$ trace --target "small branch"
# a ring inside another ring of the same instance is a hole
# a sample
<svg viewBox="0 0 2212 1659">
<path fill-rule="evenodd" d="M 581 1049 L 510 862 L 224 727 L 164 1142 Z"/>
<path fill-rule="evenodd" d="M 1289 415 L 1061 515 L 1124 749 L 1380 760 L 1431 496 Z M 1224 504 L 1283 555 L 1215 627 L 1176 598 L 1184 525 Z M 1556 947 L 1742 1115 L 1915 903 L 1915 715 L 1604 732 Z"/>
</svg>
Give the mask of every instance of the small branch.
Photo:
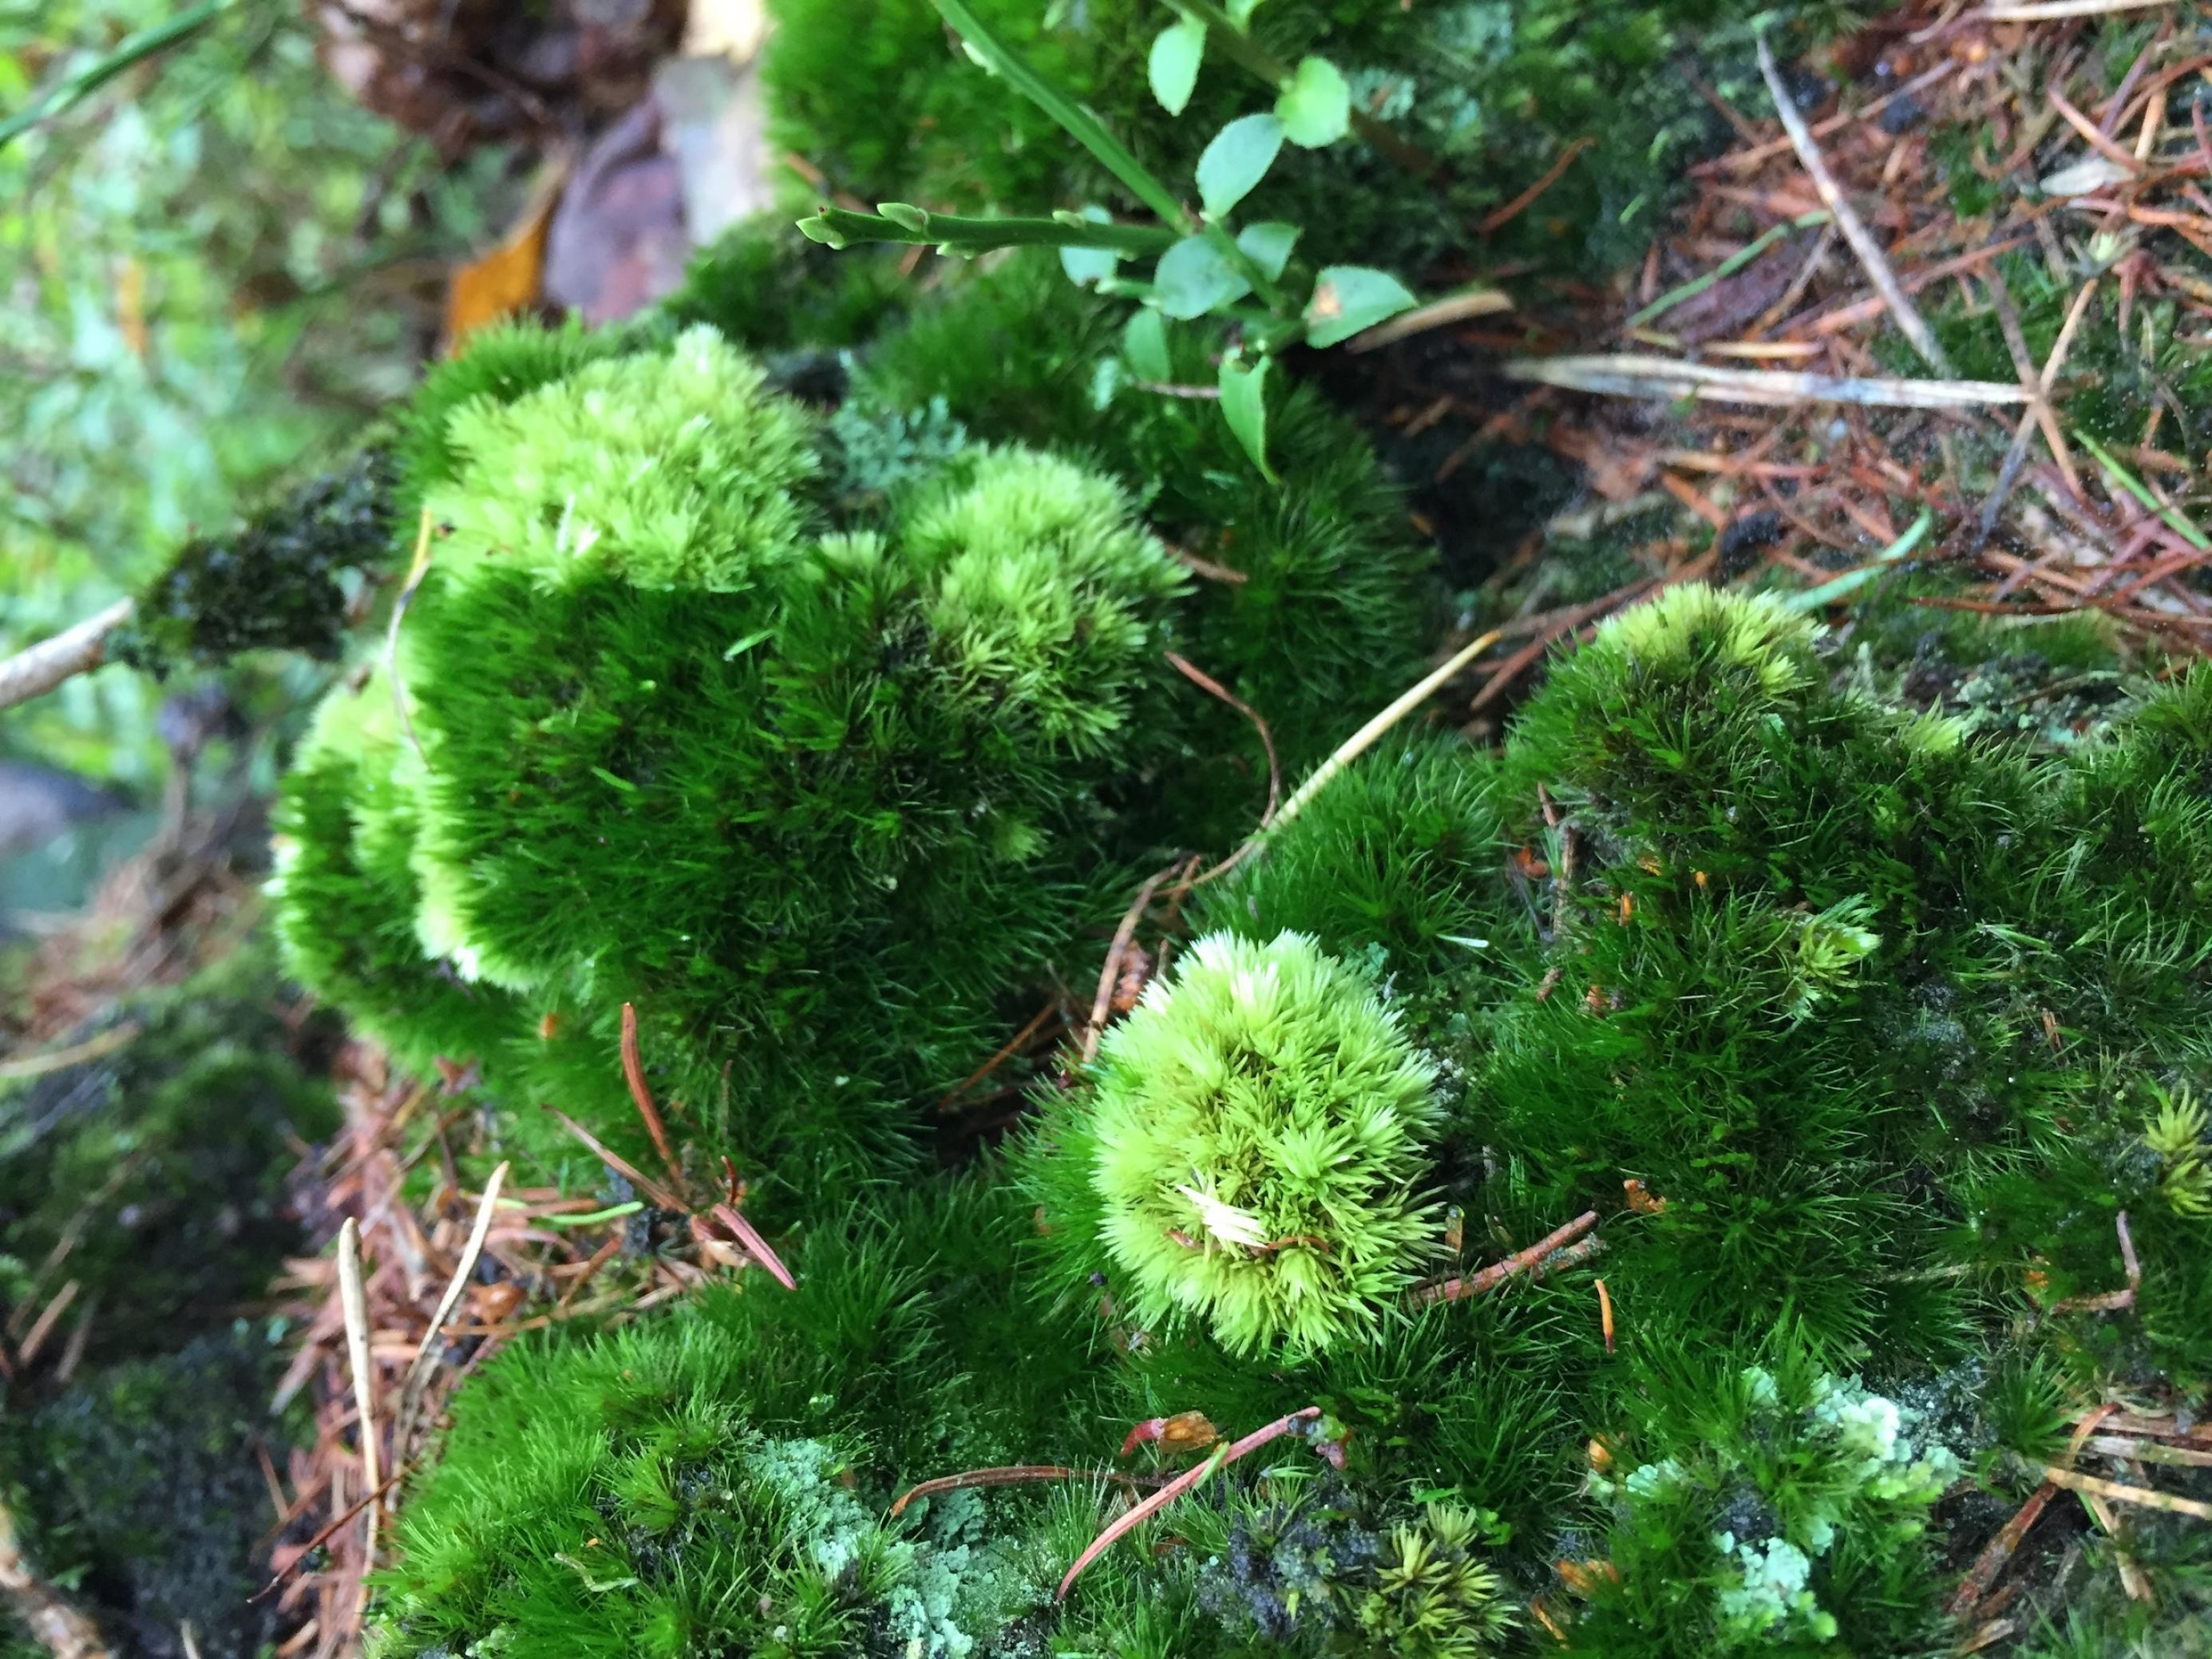
<svg viewBox="0 0 2212 1659">
<path fill-rule="evenodd" d="M 404 1466 L 410 1453 L 415 1419 L 437 1354 L 443 1329 L 465 1290 L 483 1248 L 495 1209 L 499 1192 L 510 1168 L 504 1160 L 493 1171 L 483 1192 L 471 1231 L 422 1340 L 404 1377 L 395 1420 L 392 1455 L 395 1472 Z"/>
<path fill-rule="evenodd" d="M 896 1518 L 915 1500 L 951 1491 L 1072 1480 L 1095 1479 L 1115 1482 L 1131 1491 L 1140 1490 L 1144 1483 L 1137 1477 L 1110 1470 L 1082 1470 L 1063 1466 L 999 1466 L 923 1481 L 901 1495 L 890 1508 L 890 1517 Z"/>
<path fill-rule="evenodd" d="M 1268 764 L 1268 793 L 1259 826 L 1264 830 L 1273 818 L 1279 799 L 1280 773 L 1278 753 L 1267 723 L 1253 707 L 1231 693 L 1206 673 L 1173 650 L 1164 653 L 1171 665 L 1193 684 L 1238 712 L 1254 725 L 1261 740 Z"/>
<path fill-rule="evenodd" d="M 1935 335 L 1899 283 L 1883 252 L 1839 189 L 1802 117 L 1790 95 L 1765 34 L 1757 40 L 1759 65 L 1785 131 L 1808 177 L 1899 325 L 1924 360 L 1939 373 L 1948 377 L 1954 373 Z"/>
<path fill-rule="evenodd" d="M 1757 406 L 1781 406 L 1826 402 L 1877 407 L 1958 410 L 2028 404 L 2033 395 L 2025 387 L 1991 381 L 1833 376 L 1790 371 L 1744 369 L 1632 354 L 1599 355 L 1510 360 L 1504 367 L 1507 378 L 1594 393 L 1650 398 L 1691 398 Z"/>
<path fill-rule="evenodd" d="M 627 1086 L 672 1183 L 682 1181 L 682 1170 L 672 1151 L 666 1131 L 645 1079 L 639 1043 L 637 1018 L 634 1005 L 627 1000 L 622 1005 L 619 1046 L 621 1063 Z"/>
<path fill-rule="evenodd" d="M 1598 1212 L 1588 1211 L 1514 1255 L 1469 1276 L 1453 1279 L 1416 1289 L 1413 1297 L 1417 1305 L 1463 1299 L 1485 1293 L 1509 1278 L 1537 1269 L 1549 1257 L 1575 1244 L 1598 1224 Z"/>
<path fill-rule="evenodd" d="M 1512 298 L 1502 290 L 1492 289 L 1472 289 L 1447 295 L 1413 308 L 1352 337 L 1345 345 L 1345 350 L 1358 356 L 1439 326 L 1513 310 Z"/>
<path fill-rule="evenodd" d="M 25 1560 L 13 1515 L 3 1500 L 0 1500 L 0 1595 L 33 1638 L 58 1659 L 109 1659 L 110 1651 L 94 1625 L 63 1593 L 35 1575 Z"/>
<path fill-rule="evenodd" d="M 1594 137 L 1585 136 L 1570 142 L 1542 175 L 1515 198 L 1485 216 L 1476 226 L 1478 235 L 1488 236 L 1528 209 L 1558 181 L 1575 159 L 1597 142 Z"/>
<path fill-rule="evenodd" d="M 797 226 L 807 237 L 835 249 L 866 242 L 934 246 L 958 254 L 972 255 L 1003 247 L 1026 246 L 1106 249 L 1133 255 L 1162 252 L 1177 239 L 1168 228 L 1092 222 L 1071 214 L 1065 218 L 962 216 L 933 212 L 905 204 L 885 203 L 874 214 L 827 205 Z"/>
<path fill-rule="evenodd" d="M 1995 1582 L 2057 1488 L 2047 1481 L 2039 1486 L 2016 1514 L 1990 1540 L 1962 1580 L 1948 1607 L 1953 1616 L 1962 1620 L 1969 1616 Z"/>
<path fill-rule="evenodd" d="M 1197 878 L 1200 885 L 1226 875 L 1263 844 L 1266 838 L 1287 826 L 1339 773 L 1462 670 L 1502 637 L 1503 630 L 1494 629 L 1477 638 L 1413 685 L 1340 744 L 1285 803 L 1275 818 L 1228 859 Z"/>
<path fill-rule="evenodd" d="M 1177 866 L 1170 866 L 1146 878 L 1116 928 L 1103 966 L 1091 1010 L 1083 1034 L 1081 1056 L 1086 1063 L 1095 1057 L 1112 999 L 1121 962 L 1129 947 L 1144 912 L 1158 888 Z"/>
<path fill-rule="evenodd" d="M 1064 1600 L 1079 1575 L 1121 1537 L 1226 1466 L 1307 1422 L 1319 1419 L 1321 1408 L 1311 1405 L 1279 1419 L 1230 1445 L 1217 1448 L 1202 1463 L 1182 1474 L 1115 1518 L 1093 1540 L 1067 1571 L 1055 1594 L 1055 1602 Z"/>
<path fill-rule="evenodd" d="M 134 601 L 126 599 L 56 635 L 0 662 L 0 710 L 45 694 L 76 675 L 102 665 L 110 635 L 133 615 Z"/>
<path fill-rule="evenodd" d="M 379 1433 L 374 1412 L 374 1376 L 369 1351 L 369 1330 L 361 1256 L 361 1231 L 358 1220 L 349 1216 L 341 1227 L 338 1240 L 337 1263 L 340 1296 L 352 1382 L 358 1413 L 358 1437 L 365 1486 L 373 1492 L 380 1486 Z M 373 1505 L 368 1510 L 363 1558 L 367 1569 L 374 1569 L 378 1528 L 378 1512 Z"/>
<path fill-rule="evenodd" d="M 2149 1488 L 2136 1486 L 2047 1465 L 2039 1470 L 2045 1482 L 2109 1501 L 2125 1503 L 2206 1521 L 2212 1521 L 2212 1504 Z"/>
</svg>

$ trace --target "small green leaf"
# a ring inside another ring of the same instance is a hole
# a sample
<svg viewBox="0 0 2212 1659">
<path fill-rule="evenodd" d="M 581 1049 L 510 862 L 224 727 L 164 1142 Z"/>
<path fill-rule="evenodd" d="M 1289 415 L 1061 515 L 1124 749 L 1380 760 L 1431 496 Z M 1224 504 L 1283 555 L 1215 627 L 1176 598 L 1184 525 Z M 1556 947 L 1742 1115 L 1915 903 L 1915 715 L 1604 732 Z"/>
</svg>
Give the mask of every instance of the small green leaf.
<svg viewBox="0 0 2212 1659">
<path fill-rule="evenodd" d="M 1327 59 L 1309 56 L 1300 62 L 1290 82 L 1279 94 L 1275 108 L 1289 142 L 1310 149 L 1325 147 L 1345 137 L 1349 126 L 1350 91 L 1343 75 Z"/>
<path fill-rule="evenodd" d="M 1241 32 L 1248 30 L 1250 17 L 1261 0 L 1227 0 L 1227 12 L 1232 24 Z"/>
<path fill-rule="evenodd" d="M 1413 306 L 1416 298 L 1393 275 L 1370 267 L 1330 266 L 1321 270 L 1305 313 L 1308 342 L 1317 348 L 1335 344 Z"/>
<path fill-rule="evenodd" d="M 824 216 L 817 215 L 798 220 L 796 227 L 809 240 L 836 250 L 843 249 L 849 245 L 844 236 L 834 228 Z"/>
<path fill-rule="evenodd" d="M 1246 226 L 1237 237 L 1237 247 L 1272 281 L 1281 276 L 1293 247 L 1301 233 L 1297 226 L 1279 222 L 1260 222 Z"/>
<path fill-rule="evenodd" d="M 1206 33 L 1204 24 L 1187 18 L 1162 30 L 1152 41 L 1148 61 L 1149 84 L 1156 99 L 1170 116 L 1180 116 L 1190 99 L 1202 60 Z"/>
<path fill-rule="evenodd" d="M 1093 286 L 1114 275 L 1121 255 L 1110 249 L 1062 246 L 1058 252 L 1065 273 L 1077 286 Z M 1081 222 L 1110 222 L 1111 216 L 1104 208 L 1092 205 L 1081 210 Z"/>
<path fill-rule="evenodd" d="M 1172 362 L 1167 342 L 1164 320 L 1158 311 L 1142 307 L 1132 314 L 1123 333 L 1123 356 L 1139 379 L 1163 383 L 1173 378 Z"/>
<path fill-rule="evenodd" d="M 1221 408 L 1229 427 L 1260 471 L 1271 483 L 1279 482 L 1266 457 L 1266 416 L 1264 380 L 1269 360 L 1264 358 L 1249 367 L 1232 358 L 1224 358 L 1219 366 L 1218 382 Z"/>
<path fill-rule="evenodd" d="M 1262 179 L 1281 147 L 1285 125 L 1273 114 L 1255 114 L 1235 119 L 1222 129 L 1206 146 L 1197 164 L 1196 179 L 1204 210 L 1209 217 L 1218 219 L 1230 211 Z"/>
<path fill-rule="evenodd" d="M 1162 256 L 1154 271 L 1155 296 L 1160 310 L 1169 319 L 1185 320 L 1197 318 L 1234 302 L 1250 292 L 1250 285 L 1214 245 L 1201 235 L 1180 240 Z"/>
<path fill-rule="evenodd" d="M 887 202 L 878 204 L 877 211 L 884 218 L 910 232 L 920 233 L 925 229 L 929 216 L 925 210 L 909 204 Z"/>
</svg>

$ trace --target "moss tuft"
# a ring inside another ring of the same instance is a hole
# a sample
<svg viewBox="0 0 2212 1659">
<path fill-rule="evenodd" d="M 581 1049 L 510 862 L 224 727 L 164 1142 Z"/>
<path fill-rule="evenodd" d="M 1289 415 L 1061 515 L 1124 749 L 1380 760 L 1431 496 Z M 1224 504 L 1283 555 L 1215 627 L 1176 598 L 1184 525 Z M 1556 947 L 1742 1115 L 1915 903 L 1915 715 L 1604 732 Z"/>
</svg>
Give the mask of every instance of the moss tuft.
<svg viewBox="0 0 2212 1659">
<path fill-rule="evenodd" d="M 393 560 L 393 466 L 381 448 L 363 449 L 345 468 L 319 477 L 228 533 L 190 540 L 140 594 L 133 617 L 109 641 L 113 658 L 161 678 L 180 667 L 219 665 L 242 652 L 263 649 L 295 650 L 325 661 L 341 654 L 348 624 L 349 586 L 381 572 Z"/>
<path fill-rule="evenodd" d="M 1409 1044 L 1364 983 L 1301 934 L 1284 933 L 1264 945 L 1220 934 L 1199 940 L 1168 977 L 1152 985 L 1129 1020 L 1109 1032 L 1085 1091 L 1048 1115 L 1030 1148 L 1047 1226 L 1070 1230 L 1062 1254 L 1111 1264 L 1133 1319 L 1164 1330 L 1194 1319 L 1231 1351 L 1316 1350 L 1362 1340 L 1394 1316 L 1393 1301 L 1432 1247 L 1438 1218 L 1417 1194 L 1424 1143 L 1437 1124 L 1434 1069 Z M 1063 1189 L 1080 1182 L 1090 1192 L 1067 1205 Z"/>
</svg>

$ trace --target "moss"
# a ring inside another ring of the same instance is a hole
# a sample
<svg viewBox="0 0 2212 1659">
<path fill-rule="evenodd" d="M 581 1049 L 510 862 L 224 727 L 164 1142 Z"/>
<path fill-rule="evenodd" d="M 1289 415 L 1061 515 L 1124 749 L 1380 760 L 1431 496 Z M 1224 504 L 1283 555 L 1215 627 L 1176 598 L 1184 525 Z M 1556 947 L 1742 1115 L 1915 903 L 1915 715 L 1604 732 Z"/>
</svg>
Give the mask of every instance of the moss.
<svg viewBox="0 0 2212 1659">
<path fill-rule="evenodd" d="M 878 332 L 903 309 L 907 291 L 889 251 L 860 248 L 842 256 L 806 239 L 781 216 L 742 222 L 694 257 L 680 289 L 661 302 L 659 310 L 678 326 L 707 324 L 742 349 L 769 357 L 800 351 L 836 351 L 857 347 Z"/>
<path fill-rule="evenodd" d="M 406 626 L 400 665 L 409 721 L 388 720 L 389 686 L 336 695 L 287 792 L 281 911 L 295 964 L 313 986 L 362 1008 L 412 1057 L 471 1042 L 495 1088 L 558 1103 L 622 1138 L 638 1127 L 609 1087 L 619 1005 L 640 1007 L 661 1092 L 685 1129 L 763 1163 L 793 1152 L 790 1177 L 895 1154 L 903 1102 L 954 1084 L 995 1047 L 1000 1006 L 1103 899 L 1085 856 L 1099 782 L 1158 744 L 1140 724 L 1181 574 L 1135 525 L 1119 489 L 1082 467 L 1024 450 L 971 448 L 832 526 L 814 417 L 765 387 L 760 370 L 703 328 L 656 352 L 598 361 L 502 403 L 479 397 L 455 410 L 447 432 L 459 471 L 430 495 L 447 535 Z"/>
<path fill-rule="evenodd" d="M 448 421 L 459 410 L 478 400 L 501 405 L 622 349 L 623 337 L 618 330 L 586 331 L 574 323 L 554 330 L 526 322 L 501 324 L 474 332 L 459 355 L 430 368 L 399 419 L 400 440 L 398 450 L 404 515 L 412 518 L 429 490 L 452 480 L 459 459 L 447 435 Z"/>
<path fill-rule="evenodd" d="M 1285 384 L 1270 392 L 1270 448 L 1284 483 L 1272 485 L 1254 470 L 1212 405 L 1143 391 L 1121 369 L 1113 313 L 1067 284 L 1048 259 L 1015 259 L 963 285 L 881 343 L 862 361 L 853 396 L 856 408 L 904 413 L 941 404 L 977 438 L 1050 442 L 1085 456 L 1124 482 L 1163 538 L 1212 566 L 1181 614 L 1178 650 L 1261 713 L 1292 777 L 1320 761 L 1363 718 L 1410 683 L 1442 619 L 1430 552 L 1412 535 L 1402 501 L 1362 434 L 1310 388 Z M 1160 839 L 1224 848 L 1243 837 L 1264 802 L 1265 753 L 1243 718 L 1188 686 L 1179 690 L 1189 757 L 1162 779 Z M 1179 379 L 1210 380 L 1202 331 L 1176 326 L 1170 346 Z"/>
<path fill-rule="evenodd" d="M 1431 1244 L 1437 1217 L 1420 1198 L 1422 1141 L 1435 1126 L 1434 1073 L 1349 971 L 1302 935 L 1286 933 L 1261 945 L 1221 934 L 1202 939 L 1103 1041 L 1089 1086 L 1050 1113 L 1029 1145 L 1030 1182 L 1072 1268 L 1081 1273 L 1109 1261 L 1129 1315 L 1151 1328 L 1171 1333 L 1186 1320 L 1200 1322 L 1231 1352 L 1319 1349 L 1356 1340 L 1383 1323 Z"/>
<path fill-rule="evenodd" d="M 320 1022 L 298 1033 L 288 1029 L 265 952 L 250 950 L 186 985 L 125 1001 L 81 1036 L 108 1051 L 0 1091 L 0 1222 L 41 1304 L 73 1279 L 92 1315 L 91 1356 L 153 1352 L 263 1294 L 282 1257 L 296 1247 L 297 1228 L 287 1186 L 301 1143 L 325 1137 L 335 1125 L 335 1108 L 314 1067 L 330 1035 Z"/>
<path fill-rule="evenodd" d="M 1962 1471 L 1956 1455 L 1928 1435 L 1914 1413 L 1858 1382 L 1808 1369 L 1801 1358 L 1785 1358 L 1774 1370 L 1751 1365 L 1729 1375 L 1700 1376 L 1701 1361 L 1651 1376 L 1635 1443 L 1611 1452 L 1609 1470 L 1594 1483 L 1594 1496 L 1609 1509 L 1602 1567 L 1581 1574 L 1592 1603 L 1573 1626 L 1570 1650 L 1590 1654 L 1812 1651 L 1835 1641 L 1848 1629 L 1853 1649 L 1885 1653 L 1921 1651 L 1942 1641 L 1937 1572 L 1925 1539 L 1929 1509 Z"/>
<path fill-rule="evenodd" d="M 266 1402 L 283 1366 L 272 1331 L 244 1322 L 197 1337 L 178 1351 L 87 1373 L 9 1428 L 11 1471 L 24 1480 L 40 1566 L 47 1576 L 64 1579 L 119 1650 L 157 1659 L 185 1659 L 184 1627 L 209 1659 L 248 1659 L 283 1635 L 285 1620 L 272 1603 L 248 1604 L 266 1577 L 269 1492 L 255 1462 L 257 1445 L 281 1460 L 293 1426 L 271 1421 Z"/>
<path fill-rule="evenodd" d="M 1006 1276 L 1016 1213 L 991 1187 L 967 1182 L 929 1202 L 889 1205 L 883 1219 L 826 1224 L 794 1252 L 799 1290 L 715 1288 L 683 1310 L 603 1335 L 524 1341 L 496 1358 L 460 1397 L 440 1465 L 401 1512 L 402 1566 L 390 1573 L 373 1652 L 443 1652 L 483 1642 L 515 1654 L 723 1651 L 959 1656 L 986 1650 L 985 1639 L 1045 1605 L 1052 1563 L 1009 1522 L 1035 1516 L 1035 1499 L 959 1492 L 885 1521 L 884 1500 L 923 1474 L 1004 1461 L 1040 1444 L 1048 1416 L 1066 1411 L 1048 1358 L 1010 1389 L 1013 1398 L 1047 1384 L 1030 1409 L 1010 1401 L 989 1309 L 1017 1307 Z"/>
<path fill-rule="evenodd" d="M 115 659 L 161 678 L 179 667 L 218 665 L 242 652 L 265 649 L 295 650 L 326 661 L 342 654 L 352 588 L 384 570 L 392 561 L 394 471 L 391 458 L 380 447 L 361 451 L 344 468 L 318 477 L 224 535 L 192 538 L 143 591 L 131 621 L 111 638 L 109 651 Z"/>
</svg>

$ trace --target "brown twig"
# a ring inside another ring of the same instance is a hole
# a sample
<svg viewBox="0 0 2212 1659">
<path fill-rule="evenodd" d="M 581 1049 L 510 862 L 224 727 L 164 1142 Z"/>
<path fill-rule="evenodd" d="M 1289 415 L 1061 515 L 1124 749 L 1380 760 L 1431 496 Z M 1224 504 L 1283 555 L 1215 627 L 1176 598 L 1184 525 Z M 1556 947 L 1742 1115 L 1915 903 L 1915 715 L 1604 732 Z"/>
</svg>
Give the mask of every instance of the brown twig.
<svg viewBox="0 0 2212 1659">
<path fill-rule="evenodd" d="M 1319 1419 L 1322 1409 L 1311 1405 L 1279 1419 L 1233 1443 L 1217 1448 L 1202 1463 L 1178 1476 L 1113 1520 L 1090 1544 L 1066 1572 L 1055 1592 L 1054 1601 L 1063 1601 L 1079 1574 L 1121 1536 L 1222 1468 L 1304 1424 Z"/>
<path fill-rule="evenodd" d="M 1587 1212 L 1507 1259 L 1468 1276 L 1455 1278 L 1418 1288 L 1413 1294 L 1417 1306 L 1462 1299 L 1485 1293 L 1508 1279 L 1533 1269 L 1553 1254 L 1576 1243 L 1597 1225 L 1600 1215 L 1595 1210 Z"/>
<path fill-rule="evenodd" d="M 1517 196 L 1485 216 L 1477 225 L 1478 234 L 1486 237 L 1523 212 L 1554 185 L 1577 157 L 1596 143 L 1595 137 L 1584 136 L 1571 142 L 1541 176 Z"/>
<path fill-rule="evenodd" d="M 1182 866 L 1181 861 L 1147 878 L 1121 920 L 1112 939 L 1082 1040 L 1081 1054 L 1086 1063 L 1094 1058 L 1104 1028 L 1121 964 L 1146 909 L 1159 884 Z"/>
<path fill-rule="evenodd" d="M 1950 379 L 1954 372 L 1935 335 L 1899 283 L 1887 258 L 1842 192 L 1782 79 L 1770 45 L 1762 33 L 1758 40 L 1759 64 L 1787 135 L 1815 190 L 1905 334 L 1923 358 L 1938 374 Z"/>
<path fill-rule="evenodd" d="M 1276 747 L 1266 720 L 1250 705 L 1232 693 L 1206 672 L 1172 649 L 1164 653 L 1170 664 L 1198 687 L 1243 714 L 1255 726 L 1262 743 L 1268 763 L 1268 793 L 1259 826 L 1264 830 L 1273 817 L 1279 798 L 1280 770 Z"/>
<path fill-rule="evenodd" d="M 989 1468 L 922 1481 L 902 1494 L 891 1505 L 888 1514 L 895 1520 L 913 1501 L 949 1491 L 996 1487 L 1026 1483 L 1094 1479 L 1112 1482 L 1132 1491 L 1141 1490 L 1146 1483 L 1142 1478 L 1112 1470 L 1085 1470 L 1063 1466 L 1023 1465 Z"/>
<path fill-rule="evenodd" d="M 637 1016 L 633 1004 L 626 1000 L 621 1007 L 620 1056 L 624 1078 L 638 1111 L 672 1182 L 681 1181 L 681 1168 L 672 1151 L 666 1131 L 644 1077 L 639 1040 Z"/>
</svg>

